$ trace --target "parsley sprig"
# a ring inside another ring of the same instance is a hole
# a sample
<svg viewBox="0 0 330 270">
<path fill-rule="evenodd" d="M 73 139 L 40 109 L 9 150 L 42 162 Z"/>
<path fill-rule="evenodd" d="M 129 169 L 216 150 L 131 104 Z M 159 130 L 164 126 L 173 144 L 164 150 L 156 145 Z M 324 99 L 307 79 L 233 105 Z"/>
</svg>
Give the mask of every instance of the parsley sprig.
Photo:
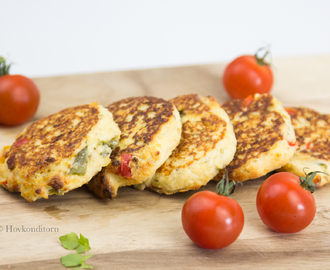
<svg viewBox="0 0 330 270">
<path fill-rule="evenodd" d="M 86 252 L 88 253 L 91 248 L 89 244 L 89 240 L 82 235 L 81 233 L 79 238 L 76 233 L 72 232 L 68 234 L 60 237 L 59 239 L 64 248 L 71 250 L 76 249 L 76 253 L 70 254 L 60 258 L 63 266 L 68 267 L 78 266 L 79 267 L 72 269 L 74 270 L 81 269 L 81 268 L 85 269 L 89 269 L 93 268 L 92 266 L 85 264 L 87 263 L 83 262 L 94 255 L 86 255 L 80 254 Z"/>
</svg>

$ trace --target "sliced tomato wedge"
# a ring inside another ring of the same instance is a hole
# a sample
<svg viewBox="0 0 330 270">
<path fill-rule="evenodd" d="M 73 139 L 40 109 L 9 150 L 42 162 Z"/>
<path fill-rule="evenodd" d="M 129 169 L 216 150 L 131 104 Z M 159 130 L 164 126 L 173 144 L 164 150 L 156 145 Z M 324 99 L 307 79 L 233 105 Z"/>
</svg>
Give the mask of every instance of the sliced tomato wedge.
<svg viewBox="0 0 330 270">
<path fill-rule="evenodd" d="M 132 156 L 131 154 L 123 154 L 121 157 L 121 166 L 120 168 L 121 172 L 121 176 L 128 178 L 132 178 L 131 167 L 130 169 L 129 164 L 130 160 L 131 162 Z"/>
</svg>

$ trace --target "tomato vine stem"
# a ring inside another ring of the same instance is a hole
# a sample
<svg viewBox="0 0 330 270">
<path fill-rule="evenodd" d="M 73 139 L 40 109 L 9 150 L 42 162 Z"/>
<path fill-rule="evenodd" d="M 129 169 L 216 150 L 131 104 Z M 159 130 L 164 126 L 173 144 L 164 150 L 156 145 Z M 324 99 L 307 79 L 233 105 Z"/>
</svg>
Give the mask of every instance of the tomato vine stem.
<svg viewBox="0 0 330 270">
<path fill-rule="evenodd" d="M 9 74 L 9 70 L 11 66 L 11 64 L 7 65 L 6 66 L 6 62 L 5 57 L 4 59 L 1 55 L 0 57 L 0 77 L 4 75 L 8 75 Z"/>
<path fill-rule="evenodd" d="M 300 177 L 300 185 L 303 189 L 308 190 L 312 193 L 315 192 L 317 186 L 318 185 L 314 183 L 313 180 L 317 174 L 317 173 L 321 173 L 327 175 L 329 175 L 328 174 L 324 172 L 318 171 L 309 172 L 308 175 L 304 170 L 305 176 L 306 177 Z"/>
<path fill-rule="evenodd" d="M 257 50 L 254 56 L 255 56 L 256 60 L 258 64 L 259 65 L 264 66 L 262 65 L 267 65 L 267 66 L 271 65 L 270 63 L 266 61 L 266 57 L 271 54 L 269 49 L 266 50 L 266 49 L 268 46 L 264 47 L 262 47 Z M 261 57 L 258 56 L 259 53 L 263 51 L 265 51 L 264 55 Z"/>
<path fill-rule="evenodd" d="M 232 195 L 238 183 L 242 183 L 240 182 L 230 181 L 228 177 L 228 173 L 226 169 L 225 172 L 222 178 L 218 183 L 216 186 L 216 193 L 220 195 L 225 196 L 227 197 Z"/>
</svg>

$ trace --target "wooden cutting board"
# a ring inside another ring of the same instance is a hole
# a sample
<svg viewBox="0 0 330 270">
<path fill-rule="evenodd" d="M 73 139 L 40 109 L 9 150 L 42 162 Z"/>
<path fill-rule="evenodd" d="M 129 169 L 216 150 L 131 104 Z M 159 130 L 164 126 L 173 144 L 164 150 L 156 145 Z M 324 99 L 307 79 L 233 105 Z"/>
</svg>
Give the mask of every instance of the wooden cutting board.
<svg viewBox="0 0 330 270">
<path fill-rule="evenodd" d="M 199 248 L 190 241 L 182 229 L 180 217 L 183 204 L 195 191 L 169 196 L 159 195 L 150 191 L 139 191 L 129 187 L 119 189 L 118 197 L 111 201 L 98 199 L 84 187 L 68 193 L 64 196 L 52 196 L 48 199 L 29 203 L 17 194 L 12 194 L 0 187 L 0 269 L 65 269 L 60 262 L 60 257 L 71 253 L 62 247 L 58 238 L 70 232 L 81 233 L 90 240 L 92 258 L 86 261 L 96 269 L 162 269 L 166 268 L 183 269 L 330 269 L 330 185 L 323 187 L 314 193 L 318 209 L 313 223 L 303 231 L 292 235 L 275 233 L 267 228 L 259 218 L 256 209 L 255 200 L 258 189 L 264 178 L 245 182 L 243 186 L 238 187 L 233 197 L 241 204 L 245 215 L 245 226 L 238 240 L 230 246 L 222 250 L 207 250 Z M 151 95 L 168 99 L 181 94 L 196 93 L 203 96 L 212 95 L 221 103 L 229 100 L 222 86 L 221 79 L 225 64 L 214 64 L 197 66 L 102 73 L 42 78 L 34 78 L 41 92 L 41 103 L 34 120 L 43 117 L 67 107 L 96 101 L 105 106 L 120 99 L 132 96 Z M 325 113 L 330 113 L 330 55 L 311 56 L 274 59 L 275 71 L 275 83 L 272 94 L 283 102 L 284 106 L 307 106 Z M 12 128 L 0 127 L 0 147 L 11 144 L 16 136 L 27 124 Z M 215 183 L 211 182 L 202 190 L 215 190 Z"/>
</svg>

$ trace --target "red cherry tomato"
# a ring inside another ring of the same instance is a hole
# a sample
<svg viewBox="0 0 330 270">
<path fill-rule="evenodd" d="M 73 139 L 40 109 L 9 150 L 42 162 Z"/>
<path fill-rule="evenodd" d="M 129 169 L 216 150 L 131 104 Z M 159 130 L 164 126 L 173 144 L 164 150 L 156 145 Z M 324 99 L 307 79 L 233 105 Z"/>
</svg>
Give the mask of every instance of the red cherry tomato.
<svg viewBox="0 0 330 270">
<path fill-rule="evenodd" d="M 9 75 L 8 73 L 9 67 L 5 65 L 4 59 L 0 56 L 0 124 L 11 126 L 18 125 L 28 121 L 33 117 L 37 110 L 39 104 L 40 96 L 38 88 L 32 80 L 24 76 L 20 75 Z"/>
<path fill-rule="evenodd" d="M 273 74 L 269 64 L 265 62 L 265 58 L 268 52 L 260 59 L 257 55 L 258 51 L 254 56 L 252 55 L 244 55 L 237 58 L 230 63 L 226 68 L 223 75 L 223 84 L 225 89 L 230 96 L 235 99 L 242 99 L 257 93 L 261 94 L 270 92 L 273 84 Z"/>
<path fill-rule="evenodd" d="M 304 229 L 313 221 L 316 211 L 316 205 L 314 197 L 310 191 L 303 188 L 300 181 L 299 177 L 291 173 L 285 172 L 280 172 L 271 176 L 263 182 L 258 192 L 256 202 L 258 213 L 263 222 L 270 228 L 275 231 L 283 233 L 293 233 L 298 232 Z M 309 178 L 310 182 L 315 176 Z"/>
<path fill-rule="evenodd" d="M 209 249 L 218 249 L 226 247 L 233 243 L 239 236 L 242 231 L 244 223 L 244 215 L 242 209 L 238 203 L 234 200 L 225 196 L 219 195 L 210 191 L 202 191 L 197 193 L 196 193 L 187 200 L 182 209 L 182 221 L 183 229 L 191 240 L 196 244 L 201 247 Z"/>
</svg>

